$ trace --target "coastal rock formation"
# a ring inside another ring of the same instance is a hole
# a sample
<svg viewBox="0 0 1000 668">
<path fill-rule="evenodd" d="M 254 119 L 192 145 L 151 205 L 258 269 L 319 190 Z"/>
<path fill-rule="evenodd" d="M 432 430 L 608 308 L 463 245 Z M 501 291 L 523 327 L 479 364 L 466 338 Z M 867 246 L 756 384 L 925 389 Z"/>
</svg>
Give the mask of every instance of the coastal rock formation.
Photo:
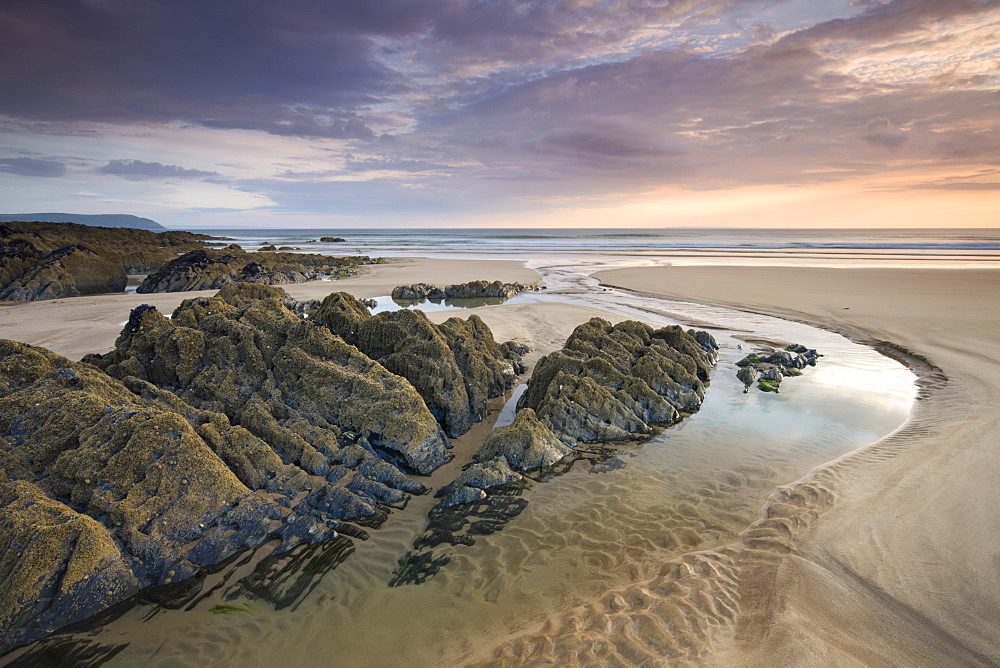
<svg viewBox="0 0 1000 668">
<path fill-rule="evenodd" d="M 33 223 L 14 222 L 0 225 L 0 300 L 21 301 L 48 299 L 124 291 L 128 273 L 148 273 L 174 258 L 178 253 L 203 246 L 211 237 L 183 232 L 154 233 L 146 230 L 100 228 L 68 223 Z"/>
<path fill-rule="evenodd" d="M 324 236 L 325 237 L 320 237 L 319 241 L 325 243 L 335 243 L 346 242 L 346 239 L 338 237 Z"/>
<path fill-rule="evenodd" d="M 444 496 L 437 509 L 483 501 L 491 489 L 515 482 L 524 473 L 552 466 L 575 452 L 578 443 L 615 441 L 653 432 L 655 426 L 678 421 L 682 411 L 691 412 L 700 406 L 712 366 L 717 358 L 718 345 L 708 332 L 685 331 L 677 325 L 656 330 L 638 321 L 626 321 L 614 326 L 602 319 L 596 318 L 575 328 L 562 350 L 543 357 L 538 363 L 519 402 L 513 423 L 493 430 L 474 457 L 474 462 L 455 481 L 438 491 L 437 496 Z"/>
<path fill-rule="evenodd" d="M 3 255 L 2 263 L 5 259 L 13 260 L 10 267 L 11 276 L 0 290 L 0 301 L 31 301 L 124 291 L 128 276 L 121 267 L 110 262 L 83 245 L 75 244 L 60 248 L 41 257 L 33 258 L 29 266 L 22 265 L 22 272 L 14 269 L 19 260 L 25 259 L 23 245 L 0 250 Z"/>
<path fill-rule="evenodd" d="M 517 412 L 514 420 L 511 424 L 494 429 L 486 439 L 474 457 L 476 462 L 485 462 L 502 457 L 512 469 L 522 472 L 526 472 L 553 465 L 564 457 L 572 453 L 573 449 L 561 440 L 539 420 L 532 408 L 523 408 Z"/>
<path fill-rule="evenodd" d="M 440 325 L 433 324 L 421 310 L 404 309 L 371 315 L 364 303 L 343 292 L 330 294 L 311 316 L 313 322 L 321 323 L 391 371 L 409 380 L 420 394 L 428 408 L 449 435 L 456 436 L 466 432 L 472 424 L 486 416 L 487 401 L 513 388 L 515 378 L 515 359 L 520 365 L 520 358 L 510 346 L 506 351 L 496 343 L 489 328 L 475 314 L 466 320 L 451 318 Z"/>
<path fill-rule="evenodd" d="M 680 411 L 696 411 L 704 397 L 704 384 L 717 357 L 715 341 L 705 332 L 698 341 L 693 331 L 687 332 L 677 325 L 656 330 L 638 321 L 626 321 L 614 326 L 598 317 L 574 329 L 563 349 L 542 358 L 538 363 L 518 404 L 518 409 L 532 408 L 540 421 L 566 443 L 621 440 L 635 434 L 651 434 L 654 425 L 673 422 L 680 418 Z"/>
<path fill-rule="evenodd" d="M 112 353 L 84 358 L 118 379 L 132 375 L 178 395 L 194 407 L 219 412 L 270 443 L 286 462 L 294 464 L 314 475 L 324 476 L 343 462 L 345 452 L 378 449 L 398 459 L 405 467 L 427 474 L 449 458 L 443 433 L 412 386 L 323 327 L 301 319 L 274 299 L 248 301 L 236 291 L 228 297 L 241 307 L 216 297 L 183 301 L 169 320 L 151 307 L 135 308 Z"/>
<path fill-rule="evenodd" d="M 248 253 L 230 248 L 224 249 L 197 249 L 177 258 L 158 271 L 149 275 L 137 289 L 138 293 L 172 292 L 211 289 L 217 289 L 234 282 L 246 282 L 270 285 L 313 280 L 322 277 L 337 277 L 350 275 L 357 266 L 376 262 L 366 256 L 338 257 L 319 255 L 275 252 L 261 253 Z"/>
<path fill-rule="evenodd" d="M 748 392 L 754 380 L 758 380 L 758 388 L 766 392 L 779 392 L 781 382 L 785 377 L 802 375 L 801 370 L 808 366 L 816 366 L 818 360 L 822 355 L 799 344 L 791 344 L 784 350 L 761 352 L 749 354 L 736 363 L 738 369 L 737 376 L 746 386 L 745 392 Z"/>
<path fill-rule="evenodd" d="M 499 281 L 490 282 L 482 280 L 459 284 L 449 285 L 442 289 L 425 283 L 420 283 L 407 286 L 397 286 L 391 293 L 392 299 L 408 300 L 477 299 L 488 298 L 509 299 L 519 293 L 533 288 L 532 286 L 516 283 L 503 283 Z"/>
</svg>

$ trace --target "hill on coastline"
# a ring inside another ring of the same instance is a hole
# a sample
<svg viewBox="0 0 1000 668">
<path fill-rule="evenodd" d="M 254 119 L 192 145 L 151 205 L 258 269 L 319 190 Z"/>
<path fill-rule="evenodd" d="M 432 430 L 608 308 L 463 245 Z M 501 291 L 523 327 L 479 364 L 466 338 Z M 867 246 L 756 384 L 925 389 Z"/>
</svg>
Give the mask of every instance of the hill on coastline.
<svg viewBox="0 0 1000 668">
<path fill-rule="evenodd" d="M 165 231 L 167 228 L 150 219 L 127 214 L 100 214 L 94 215 L 62 213 L 21 213 L 17 214 L 0 214 L 0 223 L 21 222 L 76 223 L 83 225 L 114 228 L 128 228 L 161 231 Z"/>
</svg>

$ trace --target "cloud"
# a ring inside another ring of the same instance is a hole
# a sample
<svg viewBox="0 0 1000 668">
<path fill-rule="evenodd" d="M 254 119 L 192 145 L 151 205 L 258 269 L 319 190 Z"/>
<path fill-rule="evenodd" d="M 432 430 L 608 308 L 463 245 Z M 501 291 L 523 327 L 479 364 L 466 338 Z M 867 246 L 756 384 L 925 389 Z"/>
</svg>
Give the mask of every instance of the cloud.
<svg viewBox="0 0 1000 668">
<path fill-rule="evenodd" d="M 101 173 L 114 175 L 130 180 L 161 179 L 196 179 L 219 176 L 217 172 L 183 168 L 177 165 L 165 165 L 158 162 L 147 162 L 139 160 L 112 160 L 105 165 L 95 170 Z"/>
<path fill-rule="evenodd" d="M 59 177 L 65 175 L 66 167 L 64 163 L 53 160 L 40 159 L 20 157 L 21 158 L 8 158 L 0 159 L 0 171 L 22 176 L 43 177 Z"/>
</svg>

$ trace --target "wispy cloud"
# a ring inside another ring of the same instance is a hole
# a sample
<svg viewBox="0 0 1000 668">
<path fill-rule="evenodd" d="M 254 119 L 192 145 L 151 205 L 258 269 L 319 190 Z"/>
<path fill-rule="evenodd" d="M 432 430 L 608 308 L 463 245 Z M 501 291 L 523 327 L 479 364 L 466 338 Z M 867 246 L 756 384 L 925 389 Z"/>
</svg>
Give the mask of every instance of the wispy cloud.
<svg viewBox="0 0 1000 668">
<path fill-rule="evenodd" d="M 175 165 L 164 164 L 157 162 L 147 162 L 139 160 L 116 159 L 95 170 L 101 173 L 113 175 L 132 180 L 181 178 L 186 179 L 192 179 L 219 176 L 218 172 L 186 168 Z"/>
</svg>

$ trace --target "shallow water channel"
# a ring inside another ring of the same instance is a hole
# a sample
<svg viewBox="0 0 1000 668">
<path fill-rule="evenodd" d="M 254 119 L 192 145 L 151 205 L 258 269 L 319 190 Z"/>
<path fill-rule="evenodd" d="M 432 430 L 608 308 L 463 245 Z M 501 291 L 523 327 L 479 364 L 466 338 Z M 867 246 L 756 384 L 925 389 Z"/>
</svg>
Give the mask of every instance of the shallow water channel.
<svg viewBox="0 0 1000 668">
<path fill-rule="evenodd" d="M 569 301 L 660 326 L 675 323 L 711 330 L 723 349 L 702 409 L 652 440 L 590 450 L 579 459 L 528 482 L 501 513 L 466 531 L 469 544 L 414 547 L 437 500 L 431 495 L 415 497 L 366 540 L 341 540 L 261 561 L 245 554 L 194 584 L 150 592 L 107 616 L 37 643 L 23 658 L 43 659 L 57 651 L 80 662 L 119 665 L 302 665 L 320 661 L 330 666 L 455 665 L 515 633 L 538 628 L 550 615 L 595 598 L 610 588 L 653 577 L 663 562 L 687 552 L 727 544 L 755 518 L 770 491 L 845 453 L 883 437 L 905 422 L 915 396 L 914 376 L 899 363 L 833 333 L 780 319 L 602 289 L 586 275 L 590 267 L 541 267 L 548 290 L 517 299 Z M 744 389 L 733 363 L 753 349 L 755 338 L 801 343 L 825 354 L 817 367 L 807 367 L 803 376 L 786 379 L 779 395 Z M 437 488 L 453 479 L 492 425 L 481 424 L 455 443 L 456 459 L 424 483 Z M 423 582 L 390 586 L 405 559 L 420 558 L 425 566 Z M 497 401 L 491 419 L 500 414 L 503 401 Z"/>
</svg>

